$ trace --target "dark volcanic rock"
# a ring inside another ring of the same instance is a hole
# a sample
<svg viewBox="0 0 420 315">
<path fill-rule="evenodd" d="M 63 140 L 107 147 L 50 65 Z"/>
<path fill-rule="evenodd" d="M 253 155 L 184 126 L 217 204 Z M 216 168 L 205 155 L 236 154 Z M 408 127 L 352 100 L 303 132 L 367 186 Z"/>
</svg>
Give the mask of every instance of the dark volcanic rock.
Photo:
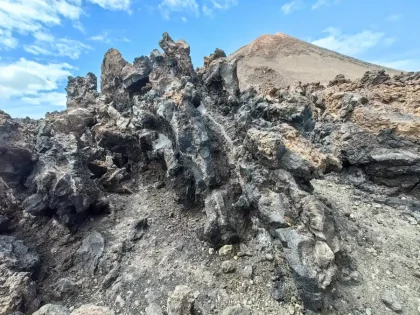
<svg viewBox="0 0 420 315">
<path fill-rule="evenodd" d="M 99 264 L 99 260 L 102 256 L 104 249 L 104 240 L 101 234 L 97 232 L 94 232 L 88 236 L 83 240 L 81 245 L 76 253 L 76 264 L 80 265 L 83 268 L 90 273 L 94 274 Z"/>
<path fill-rule="evenodd" d="M 6 216 L 0 216 L 0 232 L 7 232 L 7 218 L 24 218 L 32 223 L 29 234 L 49 220 L 55 224 L 65 224 L 74 229 L 83 226 L 83 240 L 67 238 L 59 244 L 73 248 L 66 261 L 66 266 L 72 263 L 90 276 L 106 275 L 101 283 L 104 291 L 120 290 L 125 276 L 120 271 L 120 260 L 124 250 L 145 246 L 156 223 L 139 216 L 129 224 L 119 251 L 108 252 L 105 229 L 93 233 L 82 225 L 86 216 L 102 214 L 110 208 L 108 200 L 123 204 L 127 194 L 139 193 L 139 181 L 162 182 L 156 194 L 171 188 L 178 202 L 196 213 L 193 229 L 214 249 L 228 244 L 235 246 L 263 231 L 261 251 L 265 250 L 273 264 L 282 265 L 279 258 L 267 253 L 275 247 L 290 267 L 288 283 L 279 284 L 278 276 L 272 292 L 276 300 L 285 300 L 289 295 L 289 282 L 295 285 L 306 308 L 316 310 L 324 309 L 324 298 L 331 290 L 337 275 L 337 258 L 341 250 L 333 205 L 325 204 L 314 196 L 311 182 L 330 172 L 343 170 L 343 176 L 362 188 L 374 182 L 408 194 L 415 200 L 420 197 L 420 122 L 416 115 L 419 77 L 411 74 L 391 78 L 382 72 L 368 72 L 360 81 L 352 82 L 339 75 L 325 88 L 319 84 L 304 85 L 298 84 L 282 89 L 272 89 L 261 94 L 253 90 L 239 91 L 236 61 L 228 60 L 223 51 L 218 50 L 205 61 L 205 67 L 195 71 L 192 65 L 189 45 L 183 40 L 175 41 L 165 32 L 159 44 L 163 51 L 154 50 L 149 57 L 139 57 L 131 64 L 114 48 L 105 53 L 101 71 L 101 93 L 97 92 L 97 79 L 91 72 L 85 77 L 69 77 L 67 111 L 48 114 L 45 120 L 35 121 L 14 119 L 0 111 L 0 209 Z M 39 266 L 39 257 L 12 236 L 1 236 L 0 247 L 2 258 L 0 276 L 10 297 L 0 297 L 0 308 L 6 312 L 17 310 L 32 311 L 37 302 L 36 287 L 31 277 Z M 168 314 L 193 314 L 195 299 L 191 288 L 180 286 L 167 301 Z M 54 283 L 60 297 L 74 291 L 71 280 Z M 233 307 L 225 310 L 223 314 L 249 314 L 245 307 Z M 234 272 L 233 264 L 224 263 L 226 273 Z M 110 222 L 116 213 L 112 213 L 103 222 Z M 201 210 L 205 216 L 204 221 L 197 217 Z M 118 296 L 118 305 L 123 305 L 122 297 Z M 199 229 L 196 222 L 205 222 Z"/>
<path fill-rule="evenodd" d="M 33 151 L 33 141 L 32 141 L 29 128 L 25 128 L 25 125 L 19 122 L 14 120 L 7 114 L 0 110 L 0 175 L 7 185 L 13 187 L 23 185 L 25 180 L 30 174 L 33 168 L 36 158 Z"/>
<path fill-rule="evenodd" d="M 23 242 L 11 236 L 0 236 L 0 281 L 1 285 L 0 306 L 0 314 L 9 314 L 16 310 L 27 310 L 29 313 L 35 311 L 39 306 L 39 300 L 37 296 L 37 286 L 31 277 L 35 275 L 40 266 L 40 259 L 38 255 L 32 248 L 28 248 Z"/>
<path fill-rule="evenodd" d="M 67 108 L 87 108 L 96 104 L 96 98 L 98 97 L 97 86 L 97 80 L 96 76 L 92 73 L 88 73 L 85 77 L 68 77 L 68 83 L 66 88 L 67 96 Z"/>
<path fill-rule="evenodd" d="M 8 231 L 10 227 L 10 221 L 6 216 L 2 215 L 0 215 L 0 233 L 2 233 Z"/>
</svg>

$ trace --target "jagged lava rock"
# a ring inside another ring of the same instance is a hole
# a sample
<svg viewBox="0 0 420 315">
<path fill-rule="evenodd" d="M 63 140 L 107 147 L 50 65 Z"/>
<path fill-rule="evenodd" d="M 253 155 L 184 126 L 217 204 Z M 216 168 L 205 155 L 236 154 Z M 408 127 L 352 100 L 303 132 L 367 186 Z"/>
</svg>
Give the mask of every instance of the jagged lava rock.
<svg viewBox="0 0 420 315">
<path fill-rule="evenodd" d="M 201 229 L 196 228 L 197 235 L 215 249 L 235 249 L 259 231 L 264 234 L 264 247 L 281 251 L 281 256 L 267 252 L 270 262 L 277 265 L 288 264 L 287 272 L 306 308 L 316 311 L 324 310 L 325 297 L 331 293 L 338 275 L 337 257 L 341 254 L 340 237 L 332 205 L 324 203 L 313 194 L 312 182 L 330 172 L 358 168 L 363 176 L 358 185 L 362 187 L 372 182 L 393 188 L 395 194 L 404 193 L 415 199 L 419 197 L 420 153 L 418 105 L 420 79 L 418 74 L 404 74 L 392 78 L 381 72 L 369 72 L 359 81 L 349 81 L 340 75 L 327 87 L 317 84 L 295 84 L 285 88 L 271 88 L 260 93 L 252 89 L 240 92 L 237 71 L 238 62 L 217 51 L 207 59 L 204 67 L 195 71 L 192 65 L 189 45 L 184 41 L 175 41 L 165 32 L 159 44 L 163 51 L 154 50 L 148 57 L 136 58 L 133 63 L 128 63 L 116 49 L 107 50 L 102 63 L 101 93 L 96 92 L 96 79 L 93 74 L 69 79 L 67 111 L 48 114 L 45 120 L 35 121 L 14 119 L 0 111 L 0 169 L 1 207 L 16 213 L 10 218 L 26 216 L 37 222 L 50 217 L 71 228 L 73 233 L 82 226 L 86 217 L 108 212 L 110 199 L 124 198 L 139 191 L 138 178 L 147 181 L 146 174 L 165 183 L 165 187 L 174 192 L 175 200 L 197 216 L 203 213 Z M 76 247 L 70 260 L 80 272 L 99 277 L 105 269 L 102 290 L 113 290 L 120 268 L 107 260 L 106 233 L 88 231 L 81 239 L 62 243 Z M 2 307 L 9 312 L 20 309 L 33 311 L 37 300 L 33 280 L 27 275 L 13 269 L 20 264 L 3 268 L 8 282 L 18 276 L 20 289 L 2 302 Z M 168 314 L 191 314 L 195 301 L 191 287 L 177 287 L 167 302 Z M 138 217 L 133 222 L 138 231 L 129 230 L 121 245 L 120 253 L 145 239 L 148 222 Z M 85 314 L 107 313 L 111 311 L 84 307 Z M 6 257 L 12 256 L 12 251 L 7 250 Z M 186 211 L 179 216 L 188 216 L 190 212 Z M 26 265 L 33 260 L 24 258 Z M 15 244 L 13 238 L 5 242 Z"/>
</svg>

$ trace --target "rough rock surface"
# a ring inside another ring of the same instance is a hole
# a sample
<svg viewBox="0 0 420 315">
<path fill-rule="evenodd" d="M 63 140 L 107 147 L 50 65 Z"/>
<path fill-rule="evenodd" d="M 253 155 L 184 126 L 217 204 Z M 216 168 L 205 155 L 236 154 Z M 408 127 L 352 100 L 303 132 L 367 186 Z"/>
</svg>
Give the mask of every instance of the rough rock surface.
<svg viewBox="0 0 420 315">
<path fill-rule="evenodd" d="M 32 315 L 70 315 L 70 311 L 65 307 L 61 305 L 49 304 L 47 304 L 43 306 Z"/>
<path fill-rule="evenodd" d="M 114 315 L 114 312 L 108 308 L 94 305 L 83 305 L 76 309 L 72 311 L 69 310 L 65 307 L 61 305 L 50 304 L 46 304 L 32 315 Z"/>
<path fill-rule="evenodd" d="M 35 311 L 39 305 L 39 300 L 37 296 L 37 289 L 34 281 L 36 278 L 36 273 L 39 267 L 40 261 L 38 254 L 31 248 L 29 248 L 21 241 L 12 236 L 0 235 L 0 282 L 1 286 L 0 305 L 0 314 L 8 314 L 14 311 L 24 310 Z"/>
<path fill-rule="evenodd" d="M 172 294 L 168 297 L 167 307 L 168 315 L 191 315 L 195 313 L 194 308 L 194 303 L 195 299 L 192 291 L 189 287 L 185 286 L 177 286 Z"/>
<path fill-rule="evenodd" d="M 383 72 L 368 72 L 359 80 L 351 81 L 339 76 L 326 87 L 319 84 L 298 84 L 261 91 L 239 89 L 236 61 L 230 61 L 220 49 L 206 60 L 206 66 L 196 71 L 192 67 L 189 45 L 184 41 L 174 41 L 166 32 L 159 43 L 163 53 L 156 50 L 129 63 L 115 48 L 106 52 L 102 64 L 101 93 L 96 92 L 96 79 L 93 74 L 68 80 L 68 110 L 49 114 L 41 121 L 14 119 L 0 111 L 0 232 L 8 234 L 0 236 L 0 285 L 0 315 L 18 311 L 30 314 L 44 304 L 63 304 L 63 314 L 170 314 L 335 314 L 385 312 L 391 306 L 413 315 L 417 310 L 418 279 L 412 275 L 419 271 L 417 243 L 420 199 L 420 120 L 419 116 L 420 74 L 412 73 L 391 77 Z M 399 282 L 390 299 L 379 295 Z"/>
</svg>

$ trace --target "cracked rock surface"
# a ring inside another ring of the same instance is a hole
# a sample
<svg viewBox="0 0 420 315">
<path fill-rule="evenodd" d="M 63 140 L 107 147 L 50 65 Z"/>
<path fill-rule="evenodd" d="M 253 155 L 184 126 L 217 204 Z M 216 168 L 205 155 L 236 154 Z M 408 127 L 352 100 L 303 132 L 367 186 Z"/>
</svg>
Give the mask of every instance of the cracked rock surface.
<svg viewBox="0 0 420 315">
<path fill-rule="evenodd" d="M 156 50 L 129 63 L 115 48 L 107 51 L 102 62 L 101 91 L 97 92 L 97 79 L 91 72 L 85 77 L 69 78 L 67 89 L 67 110 L 48 114 L 42 120 L 14 119 L 0 110 L 0 291 L 0 314 L 146 314 L 359 314 L 395 312 L 415 314 L 418 308 L 419 272 L 418 229 L 420 202 L 420 73 L 409 73 L 390 77 L 383 72 L 369 72 L 354 82 L 338 76 L 326 87 L 319 84 L 298 84 L 261 91 L 239 89 L 237 61 L 228 59 L 220 49 L 205 60 L 205 66 L 194 71 L 189 46 L 184 40 L 174 41 L 166 32 L 159 42 L 162 52 Z"/>
</svg>

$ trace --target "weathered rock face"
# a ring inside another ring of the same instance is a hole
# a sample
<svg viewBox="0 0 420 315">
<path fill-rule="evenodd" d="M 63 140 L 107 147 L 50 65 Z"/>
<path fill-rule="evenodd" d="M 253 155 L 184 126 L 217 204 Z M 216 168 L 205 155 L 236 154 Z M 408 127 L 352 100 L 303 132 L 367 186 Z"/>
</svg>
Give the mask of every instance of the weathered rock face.
<svg viewBox="0 0 420 315">
<path fill-rule="evenodd" d="M 222 50 L 218 48 L 216 48 L 214 53 L 209 56 L 210 57 L 204 57 L 204 67 L 206 68 L 215 60 L 221 58 L 225 58 L 227 57 L 225 52 Z"/>
<path fill-rule="evenodd" d="M 84 78 L 69 78 L 67 111 L 51 114 L 39 122 L 15 120 L 0 111 L 0 188 L 4 186 L 8 193 L 0 192 L 5 199 L 0 205 L 12 203 L 28 215 L 54 217 L 61 223 L 76 229 L 87 215 L 103 212 L 108 206 L 106 195 L 136 193 L 135 180 L 149 170 L 176 193 L 177 201 L 188 208 L 204 210 L 206 218 L 201 237 L 216 249 L 227 244 L 237 244 L 250 236 L 250 225 L 263 230 L 272 243 L 279 247 L 292 272 L 301 299 L 308 309 L 317 310 L 324 308 L 324 296 L 334 284 L 337 272 L 336 258 L 340 252 L 340 240 L 332 209 L 313 195 L 311 181 L 329 172 L 359 168 L 363 178 L 357 185 L 363 185 L 370 180 L 419 197 L 420 155 L 418 106 L 419 76 L 410 74 L 390 78 L 382 73 L 367 73 L 360 81 L 350 82 L 339 76 L 326 88 L 318 84 L 292 86 L 286 89 L 273 89 L 262 95 L 252 90 L 239 92 L 236 62 L 228 60 L 222 51 L 216 51 L 197 72 L 192 68 L 189 45 L 183 41 L 174 41 L 166 32 L 159 44 L 164 53 L 154 50 L 149 57 L 136 58 L 133 64 L 127 62 L 117 50 L 111 49 L 106 53 L 102 64 L 101 93 L 96 93 L 96 78 L 90 73 Z M 82 270 L 93 276 L 99 266 L 106 242 L 100 233 L 92 232 L 82 240 L 72 260 Z M 178 287 L 168 301 L 168 314 L 191 314 L 194 302 L 189 287 Z M 9 310 L 26 308 L 27 301 L 3 302 Z M 248 313 L 248 309 L 239 307 L 226 310 L 226 314 Z M 109 287 L 115 278 L 111 271 L 103 287 Z M 132 241 L 145 235 L 143 230 L 138 236 L 126 236 Z M 119 270 L 114 266 L 108 270 Z"/>
<path fill-rule="evenodd" d="M 67 108 L 87 108 L 95 105 L 96 99 L 98 97 L 97 86 L 97 80 L 96 76 L 92 73 L 88 73 L 85 77 L 68 77 L 68 83 L 66 88 L 67 96 Z"/>
<path fill-rule="evenodd" d="M 33 192 L 23 203 L 25 210 L 32 215 L 45 215 L 56 214 L 63 223 L 70 224 L 80 216 L 83 217 L 90 208 L 94 207 L 99 197 L 99 189 L 94 183 L 89 174 L 89 170 L 87 166 L 87 159 L 82 154 L 84 143 L 73 133 L 68 134 L 58 133 L 54 136 L 50 132 L 45 130 L 49 126 L 45 126 L 38 136 L 37 150 L 39 155 L 39 160 L 36 167 L 30 187 Z"/>
<path fill-rule="evenodd" d="M 390 78 L 385 72 L 367 72 L 362 79 L 355 82 L 345 82 L 333 84 L 324 90 L 319 97 L 321 108 L 319 122 L 314 133 L 315 141 L 322 151 L 331 153 L 347 164 L 353 165 L 363 169 L 368 178 L 379 184 L 394 188 L 401 192 L 408 192 L 419 198 L 419 140 L 420 121 L 418 109 L 420 96 L 418 88 L 420 82 L 418 74 L 407 74 Z"/>
<path fill-rule="evenodd" d="M 6 236 L 0 235 L 0 281 L 1 285 L 0 306 L 0 314 L 9 314 L 14 311 L 25 310 L 29 312 L 34 311 L 39 307 L 39 300 L 37 294 L 37 285 L 31 277 L 35 278 L 35 274 L 40 266 L 40 260 L 38 255 L 34 250 L 29 248 L 21 241 L 11 236 Z"/>
<path fill-rule="evenodd" d="M 219 99 L 219 103 L 223 103 L 229 105 L 234 105 L 238 102 L 239 90 L 239 86 L 237 74 L 237 61 L 229 61 L 220 55 L 221 54 L 209 59 L 213 59 L 207 66 L 201 74 L 204 83 L 215 100 Z"/>
<path fill-rule="evenodd" d="M 31 125 L 27 127 L 22 123 L 15 121 L 7 114 L 0 110 L 0 175 L 6 184 L 10 187 L 15 187 L 22 185 L 31 172 L 36 158 L 33 152 L 33 139 L 31 139 L 30 131 Z"/>
</svg>

